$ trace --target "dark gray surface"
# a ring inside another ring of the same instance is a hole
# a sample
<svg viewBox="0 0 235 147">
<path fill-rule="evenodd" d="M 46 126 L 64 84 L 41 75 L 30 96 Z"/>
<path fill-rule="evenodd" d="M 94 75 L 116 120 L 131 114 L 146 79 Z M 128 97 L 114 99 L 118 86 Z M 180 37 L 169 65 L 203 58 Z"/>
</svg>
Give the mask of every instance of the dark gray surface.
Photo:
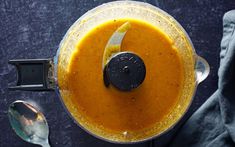
<svg viewBox="0 0 235 147">
<path fill-rule="evenodd" d="M 68 115 L 64 109 L 57 95 L 53 92 L 34 92 L 10 91 L 6 88 L 16 82 L 16 72 L 14 68 L 7 64 L 8 60 L 19 58 L 46 58 L 54 56 L 61 40 L 66 31 L 72 23 L 88 10 L 106 1 L 102 0 L 91 1 L 93 0 L 49 0 L 34 1 L 24 0 L 2 0 L 0 3 L 0 68 L 0 122 L 1 126 L 0 133 L 0 147 L 32 147 L 36 145 L 31 145 L 19 139 L 14 133 L 10 127 L 7 116 L 7 108 L 10 103 L 18 99 L 27 100 L 36 103 L 45 114 L 50 126 L 50 136 L 52 147 L 73 147 L 77 146 L 82 147 L 94 146 L 96 147 L 131 146 L 129 145 L 116 145 L 99 140 L 88 134 L 79 128 Z M 217 73 L 219 62 L 219 48 L 222 35 L 222 15 L 227 11 L 235 7 L 235 1 L 231 0 L 167 0 L 146 1 L 158 6 L 170 14 L 178 20 L 189 34 L 196 49 L 197 53 L 208 61 L 211 67 L 211 72 L 206 81 L 199 86 L 192 106 L 188 116 L 200 106 L 217 88 Z M 160 141 L 155 141 L 155 145 L 167 143 L 169 136 L 163 136 Z M 140 147 L 149 146 L 149 142 L 132 146 Z"/>
</svg>

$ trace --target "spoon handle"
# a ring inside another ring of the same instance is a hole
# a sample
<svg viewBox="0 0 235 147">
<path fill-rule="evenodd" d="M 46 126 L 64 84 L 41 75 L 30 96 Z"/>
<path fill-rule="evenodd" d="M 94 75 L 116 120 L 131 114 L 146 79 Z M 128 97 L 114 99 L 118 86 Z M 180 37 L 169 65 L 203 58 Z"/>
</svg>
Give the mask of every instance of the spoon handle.
<svg viewBox="0 0 235 147">
<path fill-rule="evenodd" d="M 45 140 L 47 141 L 41 143 L 41 146 L 44 147 L 51 147 L 49 143 L 49 140 Z"/>
<path fill-rule="evenodd" d="M 40 145 L 43 147 L 51 147 L 49 143 L 48 142 Z"/>
</svg>

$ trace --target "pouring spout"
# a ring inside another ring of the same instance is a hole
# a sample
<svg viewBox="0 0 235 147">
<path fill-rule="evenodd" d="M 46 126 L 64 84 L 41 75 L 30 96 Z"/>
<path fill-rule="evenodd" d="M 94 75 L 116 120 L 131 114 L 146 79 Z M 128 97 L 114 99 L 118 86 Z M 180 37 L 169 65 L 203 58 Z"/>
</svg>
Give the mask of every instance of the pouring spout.
<svg viewBox="0 0 235 147">
<path fill-rule="evenodd" d="M 200 83 L 205 80 L 208 76 L 210 71 L 210 67 L 207 61 L 203 58 L 199 56 L 197 56 L 196 59 L 196 80 L 199 84 Z"/>
</svg>

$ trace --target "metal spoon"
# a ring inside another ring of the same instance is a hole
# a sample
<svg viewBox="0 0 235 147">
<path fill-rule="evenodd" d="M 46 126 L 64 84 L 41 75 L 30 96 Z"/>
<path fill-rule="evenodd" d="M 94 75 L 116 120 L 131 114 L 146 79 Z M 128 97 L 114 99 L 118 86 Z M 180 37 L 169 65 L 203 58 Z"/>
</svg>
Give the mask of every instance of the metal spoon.
<svg viewBox="0 0 235 147">
<path fill-rule="evenodd" d="M 30 143 L 41 145 L 43 147 L 50 147 L 48 140 L 49 132 L 49 128 L 46 119 L 42 113 L 33 106 L 30 104 L 26 102 L 18 100 L 18 101 L 13 102 L 9 107 L 8 111 L 8 115 L 10 123 L 13 129 L 18 136 L 24 140 Z"/>
</svg>

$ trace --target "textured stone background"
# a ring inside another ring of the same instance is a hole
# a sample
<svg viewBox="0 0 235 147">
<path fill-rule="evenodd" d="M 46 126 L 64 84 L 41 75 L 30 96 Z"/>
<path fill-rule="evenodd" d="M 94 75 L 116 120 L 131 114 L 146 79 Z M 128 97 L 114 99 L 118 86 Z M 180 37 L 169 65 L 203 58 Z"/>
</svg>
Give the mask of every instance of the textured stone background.
<svg viewBox="0 0 235 147">
<path fill-rule="evenodd" d="M 98 5 L 109 1 L 105 0 L 42 0 L 38 1 L 34 0 L 1 0 L 0 3 L 0 128 L 0 147 L 32 147 L 37 145 L 32 145 L 21 140 L 16 136 L 10 127 L 7 116 L 7 108 L 10 103 L 18 99 L 30 101 L 38 105 L 45 115 L 50 126 L 50 136 L 52 147 L 73 147 L 77 146 L 82 147 L 106 147 L 129 146 L 141 147 L 154 146 L 163 146 L 167 144 L 174 133 L 175 129 L 167 135 L 155 140 L 153 144 L 148 142 L 136 145 L 116 145 L 99 140 L 89 135 L 78 127 L 68 115 L 62 106 L 61 102 L 54 92 L 40 92 L 8 91 L 7 87 L 14 84 L 16 80 L 16 72 L 14 68 L 7 64 L 8 60 L 20 58 L 44 58 L 53 57 L 63 36 L 70 25 L 88 10 Z M 198 54 L 206 59 L 209 63 L 211 67 L 211 72 L 207 80 L 202 83 L 198 88 L 193 104 L 185 119 L 194 111 L 214 92 L 217 87 L 217 73 L 219 62 L 220 43 L 222 35 L 222 15 L 227 11 L 235 8 L 235 0 L 145 0 L 145 1 L 161 8 L 170 14 L 181 23 L 190 36 Z"/>
</svg>

